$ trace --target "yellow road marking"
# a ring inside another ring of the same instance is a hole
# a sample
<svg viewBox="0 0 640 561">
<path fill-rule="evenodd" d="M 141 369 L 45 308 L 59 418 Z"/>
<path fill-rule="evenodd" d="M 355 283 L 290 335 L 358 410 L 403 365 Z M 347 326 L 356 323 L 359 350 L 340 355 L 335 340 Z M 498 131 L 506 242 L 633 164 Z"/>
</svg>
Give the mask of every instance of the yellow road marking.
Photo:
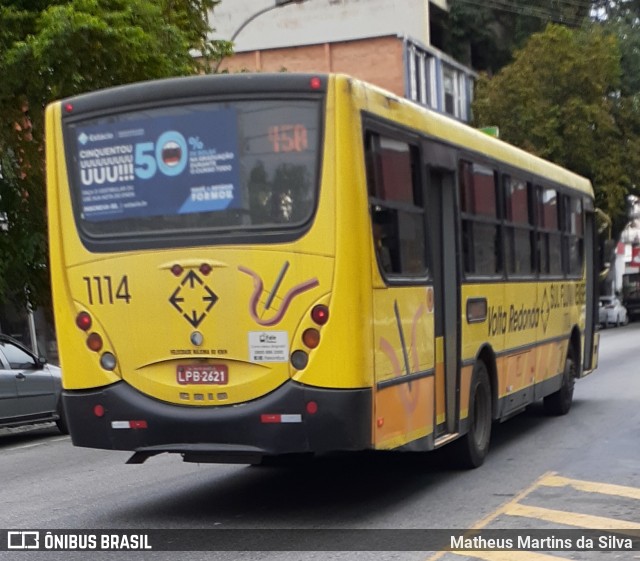
<svg viewBox="0 0 640 561">
<path fill-rule="evenodd" d="M 564 487 L 568 486 L 580 491 L 603 494 L 640 500 L 640 489 L 631 487 L 602 483 L 591 482 L 566 478 L 555 475 L 551 475 L 540 481 L 540 485 L 552 487 Z"/>
<path fill-rule="evenodd" d="M 540 486 L 540 482 L 555 475 L 555 472 L 546 472 L 528 487 L 516 495 L 497 509 L 470 527 L 469 530 L 476 530 L 484 528 L 486 526 L 499 516 L 506 513 L 506 511 L 511 505 L 516 503 L 528 495 Z M 425 561 L 436 561 L 446 554 L 452 552 L 439 551 Z M 481 552 L 484 553 L 498 553 L 496 552 Z M 519 553 L 517 552 L 507 552 L 510 553 Z"/>
<path fill-rule="evenodd" d="M 640 530 L 640 523 L 621 520 L 572 512 L 556 510 L 519 504 L 510 504 L 504 514 L 512 516 L 516 516 L 532 518 L 560 524 L 588 529 L 599 530 Z"/>
<path fill-rule="evenodd" d="M 506 502 L 500 507 L 479 521 L 470 528 L 471 530 L 475 530 L 483 528 L 508 510 L 512 504 L 518 503 L 519 501 L 527 496 L 540 486 L 541 482 L 555 475 L 555 472 L 547 472 L 522 491 L 514 496 L 513 498 Z"/>
<path fill-rule="evenodd" d="M 560 559 L 556 556 L 526 551 L 466 551 L 464 552 L 448 552 L 454 555 L 477 558 L 487 561 L 557 561 Z"/>
<path fill-rule="evenodd" d="M 637 536 L 637 532 L 640 528 L 640 523 L 578 513 L 525 505 L 519 502 L 541 486 L 552 487 L 571 487 L 579 491 L 640 500 L 640 489 L 631 487 L 571 479 L 558 476 L 556 472 L 547 472 L 518 494 L 468 529 L 468 534 L 472 534 L 474 530 L 483 529 L 501 515 L 526 517 L 574 527 L 596 530 L 615 530 L 619 533 L 623 533 L 628 530 L 629 535 Z M 436 561 L 447 554 L 465 557 L 470 557 L 487 561 L 555 561 L 559 557 L 528 551 L 439 551 L 425 561 Z"/>
</svg>

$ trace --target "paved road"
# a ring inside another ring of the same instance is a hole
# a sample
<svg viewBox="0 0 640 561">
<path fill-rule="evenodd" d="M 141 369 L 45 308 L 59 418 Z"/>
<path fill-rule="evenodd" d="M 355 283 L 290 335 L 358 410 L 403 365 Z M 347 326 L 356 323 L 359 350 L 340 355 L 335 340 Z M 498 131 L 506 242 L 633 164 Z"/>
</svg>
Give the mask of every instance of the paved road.
<svg viewBox="0 0 640 561">
<path fill-rule="evenodd" d="M 23 431 L 0 430 L 0 475 L 2 479 L 0 528 L 81 529 L 125 528 L 240 529 L 341 528 L 353 529 L 522 528 L 603 528 L 605 523 L 632 528 L 640 522 L 640 338 L 640 323 L 602 332 L 599 371 L 577 383 L 573 410 L 567 417 L 547 418 L 538 403 L 508 422 L 495 427 L 491 453 L 483 468 L 469 472 L 448 470 L 441 453 L 422 456 L 386 454 L 327 459 L 312 464 L 285 468 L 184 464 L 175 456 L 159 456 L 142 465 L 124 465 L 129 454 L 73 448 L 68 437 L 59 436 L 54 425 Z M 291 561 L 301 559 L 361 559 L 358 552 L 264 552 L 108 553 L 76 554 L 47 552 L 43 553 L 0 554 L 0 559 L 177 559 L 260 559 Z M 464 559 L 551 561 L 557 558 L 600 559 L 602 554 L 565 553 L 494 556 L 490 552 L 466 554 L 391 551 L 365 554 L 366 558 L 457 561 Z M 624 560 L 640 559 L 640 553 L 611 553 L 607 558 Z"/>
</svg>

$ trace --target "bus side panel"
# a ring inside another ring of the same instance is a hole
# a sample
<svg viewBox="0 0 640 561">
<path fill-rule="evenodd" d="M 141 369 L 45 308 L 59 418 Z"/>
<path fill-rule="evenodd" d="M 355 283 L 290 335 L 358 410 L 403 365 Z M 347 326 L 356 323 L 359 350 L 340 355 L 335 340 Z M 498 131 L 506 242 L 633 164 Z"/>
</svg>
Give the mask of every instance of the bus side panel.
<svg viewBox="0 0 640 561">
<path fill-rule="evenodd" d="M 504 283 L 500 282 L 486 283 L 466 283 L 461 286 L 461 354 L 462 374 L 460 382 L 460 419 L 464 420 L 468 417 L 469 397 L 469 391 L 474 364 L 483 348 L 488 349 L 495 358 L 495 367 L 497 374 L 497 378 L 494 382 L 493 393 L 498 398 L 504 395 L 508 385 L 507 374 L 502 356 L 505 348 L 505 339 L 508 327 L 508 309 Z M 482 321 L 469 321 L 467 311 L 471 302 L 486 302 L 486 318 Z M 487 363 L 490 373 L 493 365 Z"/>
<path fill-rule="evenodd" d="M 435 414 L 435 356 L 433 322 L 433 309 L 429 307 L 428 288 L 421 287 L 374 289 L 374 301 L 375 317 L 374 328 L 376 389 L 375 394 L 375 415 L 376 425 L 375 442 L 376 448 L 394 448 L 433 433 Z"/>
<path fill-rule="evenodd" d="M 343 77 L 336 77 L 331 83 L 331 89 L 327 99 L 322 181 L 320 193 L 320 209 L 331 209 L 332 213 L 319 213 L 312 230 L 314 234 L 323 234 L 328 223 L 334 230 L 325 233 L 327 240 L 335 239 L 335 260 L 334 279 L 331 298 L 331 316 L 322 333 L 322 340 L 316 357 L 311 357 L 310 367 L 293 375 L 293 379 L 312 386 L 340 388 L 371 388 L 373 364 L 371 349 L 371 319 L 370 280 L 361 272 L 369 270 L 365 249 L 369 236 L 366 191 L 360 139 L 357 134 L 359 118 L 352 97 L 350 81 Z"/>
<path fill-rule="evenodd" d="M 102 369 L 99 364 L 99 355 L 88 350 L 86 344 L 86 333 L 77 328 L 74 319 L 81 308 L 73 297 L 67 279 L 67 271 L 66 264 L 69 256 L 83 250 L 76 236 L 63 236 L 63 224 L 73 225 L 73 216 L 62 212 L 62 208 L 70 209 L 71 205 L 65 160 L 61 155 L 64 151 L 61 123 L 61 103 L 55 103 L 46 108 L 46 146 L 48 210 L 50 257 L 50 269 L 56 331 L 62 370 L 62 380 L 64 389 L 80 389 L 108 385 L 121 379 L 117 374 Z"/>
</svg>

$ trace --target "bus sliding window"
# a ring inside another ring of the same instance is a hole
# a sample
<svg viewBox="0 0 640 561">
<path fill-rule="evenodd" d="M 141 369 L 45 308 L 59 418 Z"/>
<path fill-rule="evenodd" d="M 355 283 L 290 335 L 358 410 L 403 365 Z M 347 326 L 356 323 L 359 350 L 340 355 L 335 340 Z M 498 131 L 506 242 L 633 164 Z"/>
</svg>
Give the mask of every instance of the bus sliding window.
<svg viewBox="0 0 640 561">
<path fill-rule="evenodd" d="M 367 177 L 374 246 L 380 270 L 386 276 L 418 277 L 423 278 L 428 274 L 424 209 L 419 172 L 420 166 L 420 156 L 417 147 L 404 141 L 386 137 L 368 130 L 365 142 L 365 159 L 367 166 Z"/>
</svg>

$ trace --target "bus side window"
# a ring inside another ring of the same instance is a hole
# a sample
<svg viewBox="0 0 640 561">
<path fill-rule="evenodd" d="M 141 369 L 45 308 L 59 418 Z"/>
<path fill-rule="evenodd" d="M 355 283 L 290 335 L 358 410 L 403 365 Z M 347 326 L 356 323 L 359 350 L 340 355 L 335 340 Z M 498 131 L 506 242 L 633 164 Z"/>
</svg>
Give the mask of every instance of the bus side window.
<svg viewBox="0 0 640 561">
<path fill-rule="evenodd" d="M 562 259 L 562 238 L 560 230 L 559 213 L 559 199 L 557 191 L 553 189 L 537 186 L 536 191 L 538 209 L 537 216 L 537 220 L 539 251 L 539 266 L 541 274 L 546 275 L 558 276 L 563 274 Z"/>
<path fill-rule="evenodd" d="M 493 276 L 500 275 L 503 270 L 501 224 L 502 214 L 495 170 L 482 164 L 461 160 L 459 166 L 459 185 L 464 273 L 474 276 Z"/>
<path fill-rule="evenodd" d="M 400 273 L 399 258 L 399 250 L 397 246 L 397 239 L 394 233 L 397 219 L 390 210 L 384 210 L 379 207 L 372 208 L 372 221 L 374 244 L 379 264 L 385 273 Z"/>
<path fill-rule="evenodd" d="M 523 276 L 532 275 L 534 268 L 534 252 L 535 242 L 533 234 L 533 212 L 530 206 L 530 186 L 524 179 L 503 175 L 503 183 L 506 209 L 505 218 L 505 243 L 507 272 L 514 276 Z"/>
<path fill-rule="evenodd" d="M 563 234 L 566 258 L 567 262 L 565 270 L 570 276 L 580 276 L 582 273 L 582 267 L 584 247 L 584 217 L 582 199 L 575 197 L 564 196 L 565 219 L 563 226 Z"/>
<path fill-rule="evenodd" d="M 373 240 L 379 267 L 385 275 L 415 276 L 424 277 L 427 273 L 427 251 L 425 235 L 425 220 L 419 169 L 420 155 L 417 147 L 406 142 L 382 136 L 376 133 L 368 132 L 365 141 L 365 152 Z"/>
</svg>

